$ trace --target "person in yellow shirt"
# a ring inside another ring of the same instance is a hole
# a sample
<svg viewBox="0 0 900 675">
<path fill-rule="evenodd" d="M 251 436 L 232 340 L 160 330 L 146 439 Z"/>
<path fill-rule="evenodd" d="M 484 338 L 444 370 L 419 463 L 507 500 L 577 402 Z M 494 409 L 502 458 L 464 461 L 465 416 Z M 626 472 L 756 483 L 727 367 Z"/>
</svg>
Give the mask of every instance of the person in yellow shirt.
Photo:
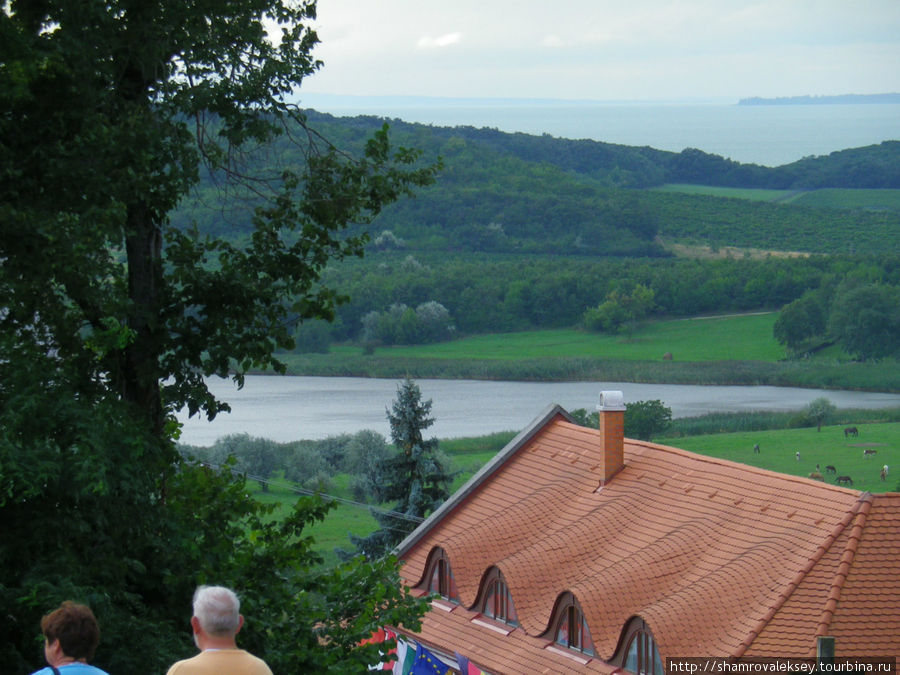
<svg viewBox="0 0 900 675">
<path fill-rule="evenodd" d="M 231 675 L 273 675 L 271 670 L 263 660 L 236 646 L 236 636 L 243 625 L 244 618 L 240 613 L 240 602 L 233 590 L 220 586 L 201 586 L 196 589 L 193 599 L 193 614 L 191 622 L 195 643 L 200 651 L 196 656 L 174 663 L 166 675 L 220 675 L 225 672 Z"/>
</svg>

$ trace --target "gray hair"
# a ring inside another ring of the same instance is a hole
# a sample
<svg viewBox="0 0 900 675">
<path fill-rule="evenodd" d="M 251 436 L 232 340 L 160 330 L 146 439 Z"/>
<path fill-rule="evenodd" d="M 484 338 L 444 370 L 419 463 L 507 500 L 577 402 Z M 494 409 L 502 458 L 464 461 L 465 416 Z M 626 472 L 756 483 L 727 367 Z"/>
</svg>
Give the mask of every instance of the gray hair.
<svg viewBox="0 0 900 675">
<path fill-rule="evenodd" d="M 235 635 L 240 625 L 240 602 L 236 594 L 230 589 L 220 586 L 201 586 L 196 589 L 193 598 L 193 612 L 205 632 L 213 636 L 220 637 Z"/>
</svg>

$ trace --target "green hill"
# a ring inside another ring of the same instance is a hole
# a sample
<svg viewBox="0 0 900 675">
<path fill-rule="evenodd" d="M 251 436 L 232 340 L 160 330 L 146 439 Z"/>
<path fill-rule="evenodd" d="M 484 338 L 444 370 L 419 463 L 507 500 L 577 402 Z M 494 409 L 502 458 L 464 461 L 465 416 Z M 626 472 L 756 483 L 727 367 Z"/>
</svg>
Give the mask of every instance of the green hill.
<svg viewBox="0 0 900 675">
<path fill-rule="evenodd" d="M 900 189 L 900 141 L 890 141 L 864 148 L 850 149 L 773 168 L 741 164 L 693 149 L 675 153 L 654 149 L 462 127 L 442 128 L 390 120 L 394 143 L 423 150 L 423 161 L 443 160 L 443 169 L 436 184 L 387 208 L 370 227 L 374 235 L 389 230 L 387 242 L 402 241 L 407 250 L 428 251 L 661 257 L 670 254 L 657 238 L 661 234 L 665 241 L 821 253 L 877 253 L 900 249 L 900 213 L 896 199 L 880 200 L 884 188 Z M 173 222 L 184 227 L 195 221 L 201 231 L 238 237 L 248 232 L 253 203 L 252 194 L 226 197 L 218 182 L 208 176 L 191 200 L 173 214 Z M 795 203 L 770 203 L 731 196 L 741 192 L 710 194 L 671 194 L 647 189 L 673 183 L 746 189 L 786 190 L 790 193 L 824 188 L 865 189 L 857 199 L 845 194 L 846 209 L 832 199 L 824 208 L 805 195 Z M 374 117 L 338 118 L 309 111 L 309 123 L 344 151 L 357 154 L 368 136 L 385 121 Z M 298 164 L 305 160 L 287 141 L 274 155 L 248 161 Z"/>
</svg>

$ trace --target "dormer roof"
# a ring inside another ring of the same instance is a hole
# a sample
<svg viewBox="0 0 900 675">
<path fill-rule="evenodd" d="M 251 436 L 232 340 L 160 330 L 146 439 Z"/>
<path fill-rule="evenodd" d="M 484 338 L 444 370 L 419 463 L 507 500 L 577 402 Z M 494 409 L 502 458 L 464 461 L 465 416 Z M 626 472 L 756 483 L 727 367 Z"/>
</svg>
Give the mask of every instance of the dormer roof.
<svg viewBox="0 0 900 675">
<path fill-rule="evenodd" d="M 562 407 L 550 406 L 398 547 L 404 580 L 413 587 L 421 582 L 429 552 L 440 545 L 451 563 L 463 609 L 474 605 L 483 573 L 493 565 L 502 571 L 516 607 L 520 629 L 505 637 L 504 647 L 513 659 L 515 650 L 543 650 L 548 644 L 536 638 L 547 630 L 556 599 L 567 590 L 577 598 L 586 618 L 598 657 L 579 668 L 604 672 L 619 647 L 623 627 L 636 615 L 650 627 L 662 656 L 813 656 L 816 636 L 835 635 L 838 654 L 900 655 L 900 494 L 875 496 L 809 479 L 785 475 L 653 443 L 624 439 L 624 468 L 606 483 L 598 475 L 601 432 L 575 424 Z M 469 628 L 450 613 L 430 612 L 420 636 L 436 643 Z"/>
</svg>

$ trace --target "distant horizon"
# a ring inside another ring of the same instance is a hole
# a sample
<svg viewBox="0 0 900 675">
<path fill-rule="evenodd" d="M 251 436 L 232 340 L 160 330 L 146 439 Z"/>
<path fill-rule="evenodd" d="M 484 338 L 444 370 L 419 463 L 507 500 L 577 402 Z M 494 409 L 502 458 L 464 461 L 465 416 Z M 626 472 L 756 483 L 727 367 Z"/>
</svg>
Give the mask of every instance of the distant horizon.
<svg viewBox="0 0 900 675">
<path fill-rule="evenodd" d="M 756 100 L 770 101 L 839 99 L 848 97 L 871 98 L 900 96 L 900 92 L 890 92 L 875 94 L 802 94 L 772 97 L 762 96 L 748 96 L 735 99 L 728 97 L 690 97 L 647 99 L 608 99 L 532 97 L 476 97 L 397 95 L 366 95 L 305 92 L 301 90 L 292 97 L 298 104 L 310 104 L 340 105 L 351 107 L 386 106 L 398 108 L 411 107 L 419 108 L 457 106 L 473 107 L 490 106 L 573 106 L 608 105 L 739 105 L 741 101 Z"/>
<path fill-rule="evenodd" d="M 838 104 L 754 105 L 699 103 L 695 100 L 669 103 L 648 102 L 632 103 L 575 102 L 559 99 L 490 99 L 422 97 L 374 97 L 307 96 L 298 103 L 305 109 L 339 117 L 369 117 L 447 128 L 462 126 L 497 130 L 506 133 L 521 133 L 635 146 L 648 146 L 661 150 L 679 152 L 686 148 L 694 148 L 743 163 L 779 166 L 807 157 L 894 140 L 900 141 L 900 104 Z"/>
</svg>

